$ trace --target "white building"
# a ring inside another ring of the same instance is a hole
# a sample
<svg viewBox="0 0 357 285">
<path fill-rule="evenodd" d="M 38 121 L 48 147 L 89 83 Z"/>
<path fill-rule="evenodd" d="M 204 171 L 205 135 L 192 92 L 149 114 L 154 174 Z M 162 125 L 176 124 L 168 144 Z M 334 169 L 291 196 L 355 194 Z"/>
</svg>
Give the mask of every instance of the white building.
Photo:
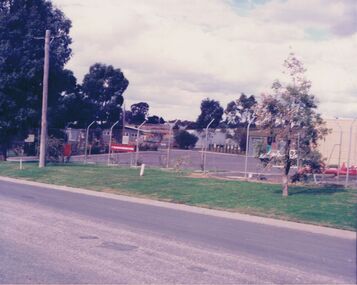
<svg viewBox="0 0 357 285">
<path fill-rule="evenodd" d="M 347 163 L 350 141 L 351 141 L 350 161 L 350 165 L 357 165 L 357 121 L 354 122 L 351 133 L 351 127 L 354 119 L 345 119 L 341 118 L 337 119 L 325 119 L 327 128 L 331 129 L 331 133 L 326 136 L 324 140 L 320 141 L 318 149 L 326 160 L 327 164 L 332 164 L 337 165 L 340 159 L 340 163 Z M 340 145 L 340 140 L 341 142 L 341 148 Z"/>
<path fill-rule="evenodd" d="M 226 133 L 220 129 L 217 129 L 213 130 L 209 130 L 208 132 L 208 136 L 207 141 L 208 145 L 212 144 L 219 145 L 225 145 L 226 143 Z M 201 148 L 205 146 L 206 140 L 206 133 L 203 129 L 200 133 L 196 130 L 187 130 L 189 133 L 194 135 L 199 138 L 198 139 L 197 144 L 196 142 L 195 148 Z"/>
</svg>

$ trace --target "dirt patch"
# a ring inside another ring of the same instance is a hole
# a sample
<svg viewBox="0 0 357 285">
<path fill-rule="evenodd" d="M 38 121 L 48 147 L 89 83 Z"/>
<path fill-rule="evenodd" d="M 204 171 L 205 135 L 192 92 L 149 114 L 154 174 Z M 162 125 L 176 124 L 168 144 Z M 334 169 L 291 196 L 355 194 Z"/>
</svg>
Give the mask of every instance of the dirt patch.
<svg viewBox="0 0 357 285">
<path fill-rule="evenodd" d="M 206 174 L 202 173 L 191 173 L 187 175 L 184 177 L 195 178 L 210 178 L 210 176 Z"/>
</svg>

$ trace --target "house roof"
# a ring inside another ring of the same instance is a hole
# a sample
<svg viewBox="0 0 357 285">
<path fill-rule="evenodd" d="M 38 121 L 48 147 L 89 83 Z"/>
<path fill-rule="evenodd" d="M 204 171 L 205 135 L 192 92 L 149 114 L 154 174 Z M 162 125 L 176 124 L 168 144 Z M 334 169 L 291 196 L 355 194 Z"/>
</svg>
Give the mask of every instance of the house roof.
<svg viewBox="0 0 357 285">
<path fill-rule="evenodd" d="M 166 134 L 169 132 L 169 128 L 168 125 L 163 125 L 149 124 L 145 124 L 140 128 L 140 132 L 147 133 L 157 133 Z M 125 129 L 135 130 L 138 131 L 138 126 L 134 125 L 127 125 L 126 124 Z"/>
</svg>

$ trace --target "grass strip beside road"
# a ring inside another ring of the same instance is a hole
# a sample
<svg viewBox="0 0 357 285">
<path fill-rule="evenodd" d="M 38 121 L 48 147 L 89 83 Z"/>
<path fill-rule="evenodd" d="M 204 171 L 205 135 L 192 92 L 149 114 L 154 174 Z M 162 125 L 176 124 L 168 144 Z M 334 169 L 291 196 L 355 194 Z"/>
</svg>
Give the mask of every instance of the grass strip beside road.
<svg viewBox="0 0 357 285">
<path fill-rule="evenodd" d="M 23 170 L 18 169 L 18 163 L 2 162 L 0 166 L 0 175 L 52 184 L 83 188 L 98 191 L 108 192 L 185 204 L 262 216 L 352 230 L 356 230 L 356 213 L 357 189 L 310 187 L 290 186 L 290 197 L 282 198 L 280 185 L 235 181 L 227 181 L 209 178 L 192 178 L 187 175 L 155 169 L 146 169 L 144 177 L 140 177 L 138 169 L 73 164 L 61 165 L 51 165 L 41 169 L 34 163 L 26 163 Z"/>
</svg>

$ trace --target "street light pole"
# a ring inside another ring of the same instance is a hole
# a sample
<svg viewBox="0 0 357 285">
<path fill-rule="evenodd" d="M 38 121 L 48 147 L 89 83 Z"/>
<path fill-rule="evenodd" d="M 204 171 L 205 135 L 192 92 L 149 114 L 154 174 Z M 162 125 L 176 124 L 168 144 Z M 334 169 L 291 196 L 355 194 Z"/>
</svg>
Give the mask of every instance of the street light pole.
<svg viewBox="0 0 357 285">
<path fill-rule="evenodd" d="M 87 161 L 87 152 L 88 142 L 89 132 L 89 128 L 97 121 L 93 121 L 87 128 L 86 130 L 86 134 L 85 147 L 85 158 L 84 162 L 86 165 Z"/>
<path fill-rule="evenodd" d="M 46 163 L 46 156 L 47 134 L 47 116 L 48 94 L 48 90 L 49 68 L 49 63 L 50 41 L 50 30 L 46 30 L 45 36 L 44 57 L 44 62 L 43 85 L 43 89 L 42 106 L 41 129 L 40 143 L 39 164 L 39 168 L 45 167 Z"/>
<path fill-rule="evenodd" d="M 107 163 L 109 166 L 110 162 L 111 153 L 112 139 L 112 133 L 114 126 L 118 124 L 119 122 L 119 120 L 117 121 L 112 125 L 110 129 L 109 144 L 108 155 L 108 159 Z"/>
<path fill-rule="evenodd" d="M 139 144 L 140 128 L 146 123 L 146 119 L 137 129 L 137 134 L 136 149 L 136 153 L 135 164 L 137 167 L 139 155 Z"/>
<path fill-rule="evenodd" d="M 255 119 L 255 114 L 253 114 L 253 116 L 248 118 L 247 135 L 246 141 L 246 145 L 245 162 L 245 166 L 244 177 L 246 180 L 247 176 L 247 169 L 248 159 L 249 143 L 249 135 L 250 127 L 253 122 Z"/>
<path fill-rule="evenodd" d="M 301 136 L 299 131 L 298 135 L 297 146 L 297 171 L 299 171 L 300 165 L 300 136 Z"/>
<path fill-rule="evenodd" d="M 123 114 L 122 119 L 122 144 L 124 143 L 123 138 L 124 138 L 125 130 L 125 111 L 126 113 L 125 108 L 125 103 L 123 103 L 123 107 L 122 110 Z"/>
<path fill-rule="evenodd" d="M 175 126 L 178 120 L 176 120 L 171 126 L 169 123 L 170 130 L 169 128 L 169 133 L 168 144 L 167 155 L 166 168 L 169 168 L 170 152 L 171 141 L 172 131 L 173 127 Z"/>
<path fill-rule="evenodd" d="M 348 185 L 349 178 L 350 162 L 351 149 L 352 141 L 352 136 L 353 126 L 357 119 L 356 117 L 352 122 L 350 128 L 350 132 L 349 147 L 347 161 L 347 170 L 345 183 L 345 187 L 349 186 Z"/>
<path fill-rule="evenodd" d="M 340 176 L 341 164 L 341 158 L 342 144 L 342 140 L 343 134 L 342 129 L 338 121 L 338 118 L 336 118 L 337 120 L 336 122 L 340 130 L 340 136 L 339 147 L 338 164 L 338 170 L 337 175 L 339 181 Z"/>
<path fill-rule="evenodd" d="M 205 152 L 207 152 L 208 136 L 208 129 L 212 123 L 213 123 L 215 119 L 212 119 L 208 125 L 207 126 L 205 132 L 206 130 L 205 146 L 204 150 L 203 169 L 204 174 L 206 171 L 206 159 L 207 153 Z"/>
</svg>

